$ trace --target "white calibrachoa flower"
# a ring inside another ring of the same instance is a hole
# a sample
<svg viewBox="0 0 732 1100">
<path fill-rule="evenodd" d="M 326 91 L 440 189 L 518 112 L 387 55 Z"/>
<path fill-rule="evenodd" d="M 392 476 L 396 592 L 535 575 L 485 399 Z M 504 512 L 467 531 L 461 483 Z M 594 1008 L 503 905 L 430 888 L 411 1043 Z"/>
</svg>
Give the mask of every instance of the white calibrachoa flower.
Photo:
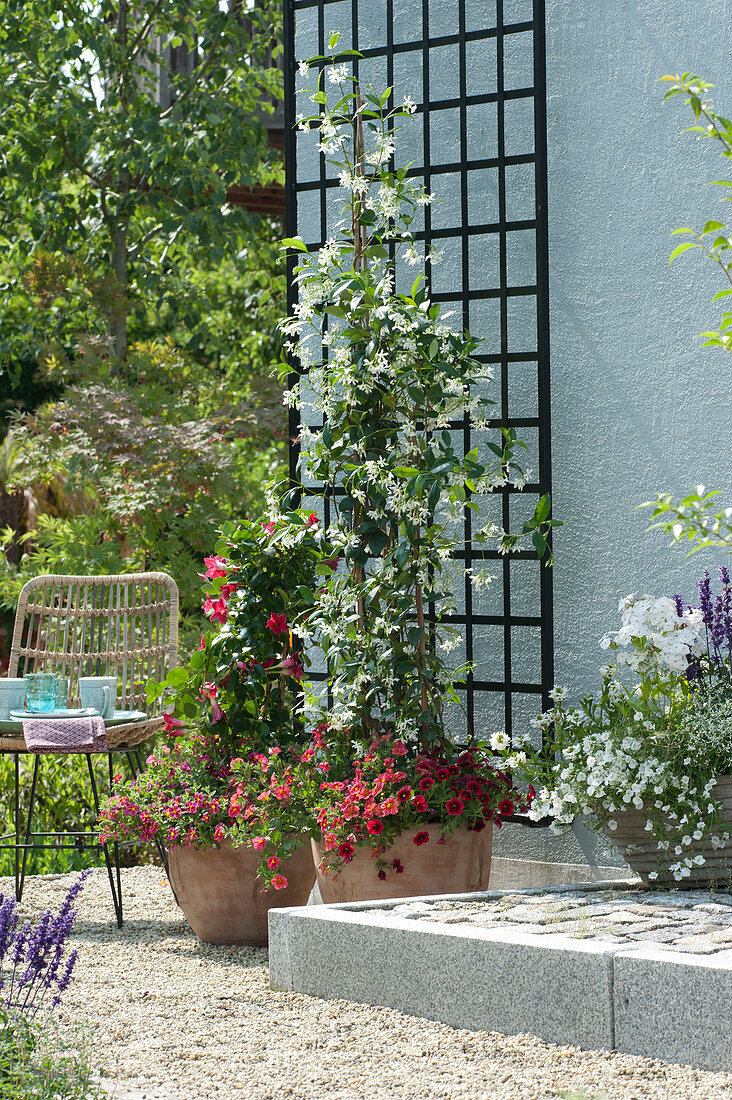
<svg viewBox="0 0 732 1100">
<path fill-rule="evenodd" d="M 498 731 L 491 735 L 490 742 L 491 749 L 495 752 L 500 752 L 510 747 L 510 739 L 504 731 Z"/>
</svg>

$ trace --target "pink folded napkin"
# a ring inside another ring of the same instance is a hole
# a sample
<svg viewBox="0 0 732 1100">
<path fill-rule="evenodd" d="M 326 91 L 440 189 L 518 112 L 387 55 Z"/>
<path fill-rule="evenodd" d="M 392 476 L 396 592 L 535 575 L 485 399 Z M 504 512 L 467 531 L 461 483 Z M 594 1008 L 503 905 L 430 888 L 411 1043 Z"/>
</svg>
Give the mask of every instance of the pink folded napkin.
<svg viewBox="0 0 732 1100">
<path fill-rule="evenodd" d="M 106 731 L 103 718 L 97 715 L 80 717 L 44 719 L 33 718 L 22 720 L 23 735 L 28 751 L 36 753 L 87 753 L 108 751 Z"/>
</svg>

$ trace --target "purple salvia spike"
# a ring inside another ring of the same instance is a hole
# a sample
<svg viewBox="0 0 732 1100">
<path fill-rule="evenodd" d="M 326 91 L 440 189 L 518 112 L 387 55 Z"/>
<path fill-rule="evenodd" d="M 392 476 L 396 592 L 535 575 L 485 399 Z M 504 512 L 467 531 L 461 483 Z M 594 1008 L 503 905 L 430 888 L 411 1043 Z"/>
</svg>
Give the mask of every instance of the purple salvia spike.
<svg viewBox="0 0 732 1100">
<path fill-rule="evenodd" d="M 725 640 L 724 610 L 723 599 L 721 595 L 716 597 L 713 608 L 713 615 L 709 633 L 712 645 L 718 654 Z"/>
<path fill-rule="evenodd" d="M 698 583 L 700 602 L 700 607 L 705 625 L 710 628 L 712 622 L 713 612 L 710 585 L 710 579 L 708 570 L 705 570 L 702 578 Z"/>
<path fill-rule="evenodd" d="M 683 599 L 680 594 L 675 594 L 672 598 L 674 603 L 677 615 L 680 617 L 683 615 L 684 611 Z"/>
</svg>

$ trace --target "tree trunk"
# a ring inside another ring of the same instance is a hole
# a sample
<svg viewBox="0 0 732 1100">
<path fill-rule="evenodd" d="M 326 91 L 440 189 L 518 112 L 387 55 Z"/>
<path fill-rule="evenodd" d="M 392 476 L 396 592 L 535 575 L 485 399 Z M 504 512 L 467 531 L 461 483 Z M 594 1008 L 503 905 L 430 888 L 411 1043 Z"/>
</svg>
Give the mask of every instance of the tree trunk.
<svg viewBox="0 0 732 1100">
<path fill-rule="evenodd" d="M 125 363 L 127 354 L 127 313 L 129 213 L 118 214 L 112 233 L 112 264 L 116 280 L 116 301 L 112 308 L 110 319 L 110 333 L 114 358 Z M 128 85 L 130 77 L 126 59 L 129 29 L 128 20 L 129 9 L 128 0 L 119 0 L 116 31 L 117 44 L 120 52 L 120 65 L 125 67 L 118 74 L 120 90 L 120 111 L 125 117 L 129 110 L 129 90 Z M 130 174 L 124 167 L 118 175 L 118 206 L 123 206 L 130 189 Z"/>
<path fill-rule="evenodd" d="M 113 267 L 116 278 L 116 293 L 117 299 L 113 305 L 110 317 L 110 334 L 112 342 L 112 347 L 115 358 L 122 362 L 126 361 L 127 351 L 127 307 L 128 253 L 127 249 L 128 237 L 128 219 L 125 218 L 115 229 L 113 233 L 112 245 L 113 253 L 112 259 Z"/>
</svg>

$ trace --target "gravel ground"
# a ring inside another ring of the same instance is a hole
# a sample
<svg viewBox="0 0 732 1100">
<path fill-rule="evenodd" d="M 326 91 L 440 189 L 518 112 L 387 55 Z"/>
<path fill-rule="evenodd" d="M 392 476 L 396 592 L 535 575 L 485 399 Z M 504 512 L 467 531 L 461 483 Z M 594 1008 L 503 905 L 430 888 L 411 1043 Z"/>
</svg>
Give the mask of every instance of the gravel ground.
<svg viewBox="0 0 732 1100">
<path fill-rule="evenodd" d="M 552 1046 L 533 1037 L 459 1030 L 387 1009 L 337 1001 L 325 1002 L 302 995 L 269 991 L 266 953 L 263 949 L 214 947 L 199 943 L 189 930 L 158 867 L 123 870 L 127 921 L 121 931 L 115 926 L 105 871 L 96 869 L 82 894 L 74 940 L 81 952 L 77 975 L 58 1012 L 63 1023 L 88 1019 L 106 1067 L 105 1083 L 116 1100 L 272 1100 L 284 1097 L 306 1100 L 554 1100 L 565 1095 L 612 1100 L 732 1100 L 732 1077 L 610 1052 Z M 50 905 L 56 907 L 74 876 L 48 876 L 28 879 L 23 907 L 30 917 Z M 11 880 L 0 878 L 0 892 L 9 892 Z"/>
</svg>

